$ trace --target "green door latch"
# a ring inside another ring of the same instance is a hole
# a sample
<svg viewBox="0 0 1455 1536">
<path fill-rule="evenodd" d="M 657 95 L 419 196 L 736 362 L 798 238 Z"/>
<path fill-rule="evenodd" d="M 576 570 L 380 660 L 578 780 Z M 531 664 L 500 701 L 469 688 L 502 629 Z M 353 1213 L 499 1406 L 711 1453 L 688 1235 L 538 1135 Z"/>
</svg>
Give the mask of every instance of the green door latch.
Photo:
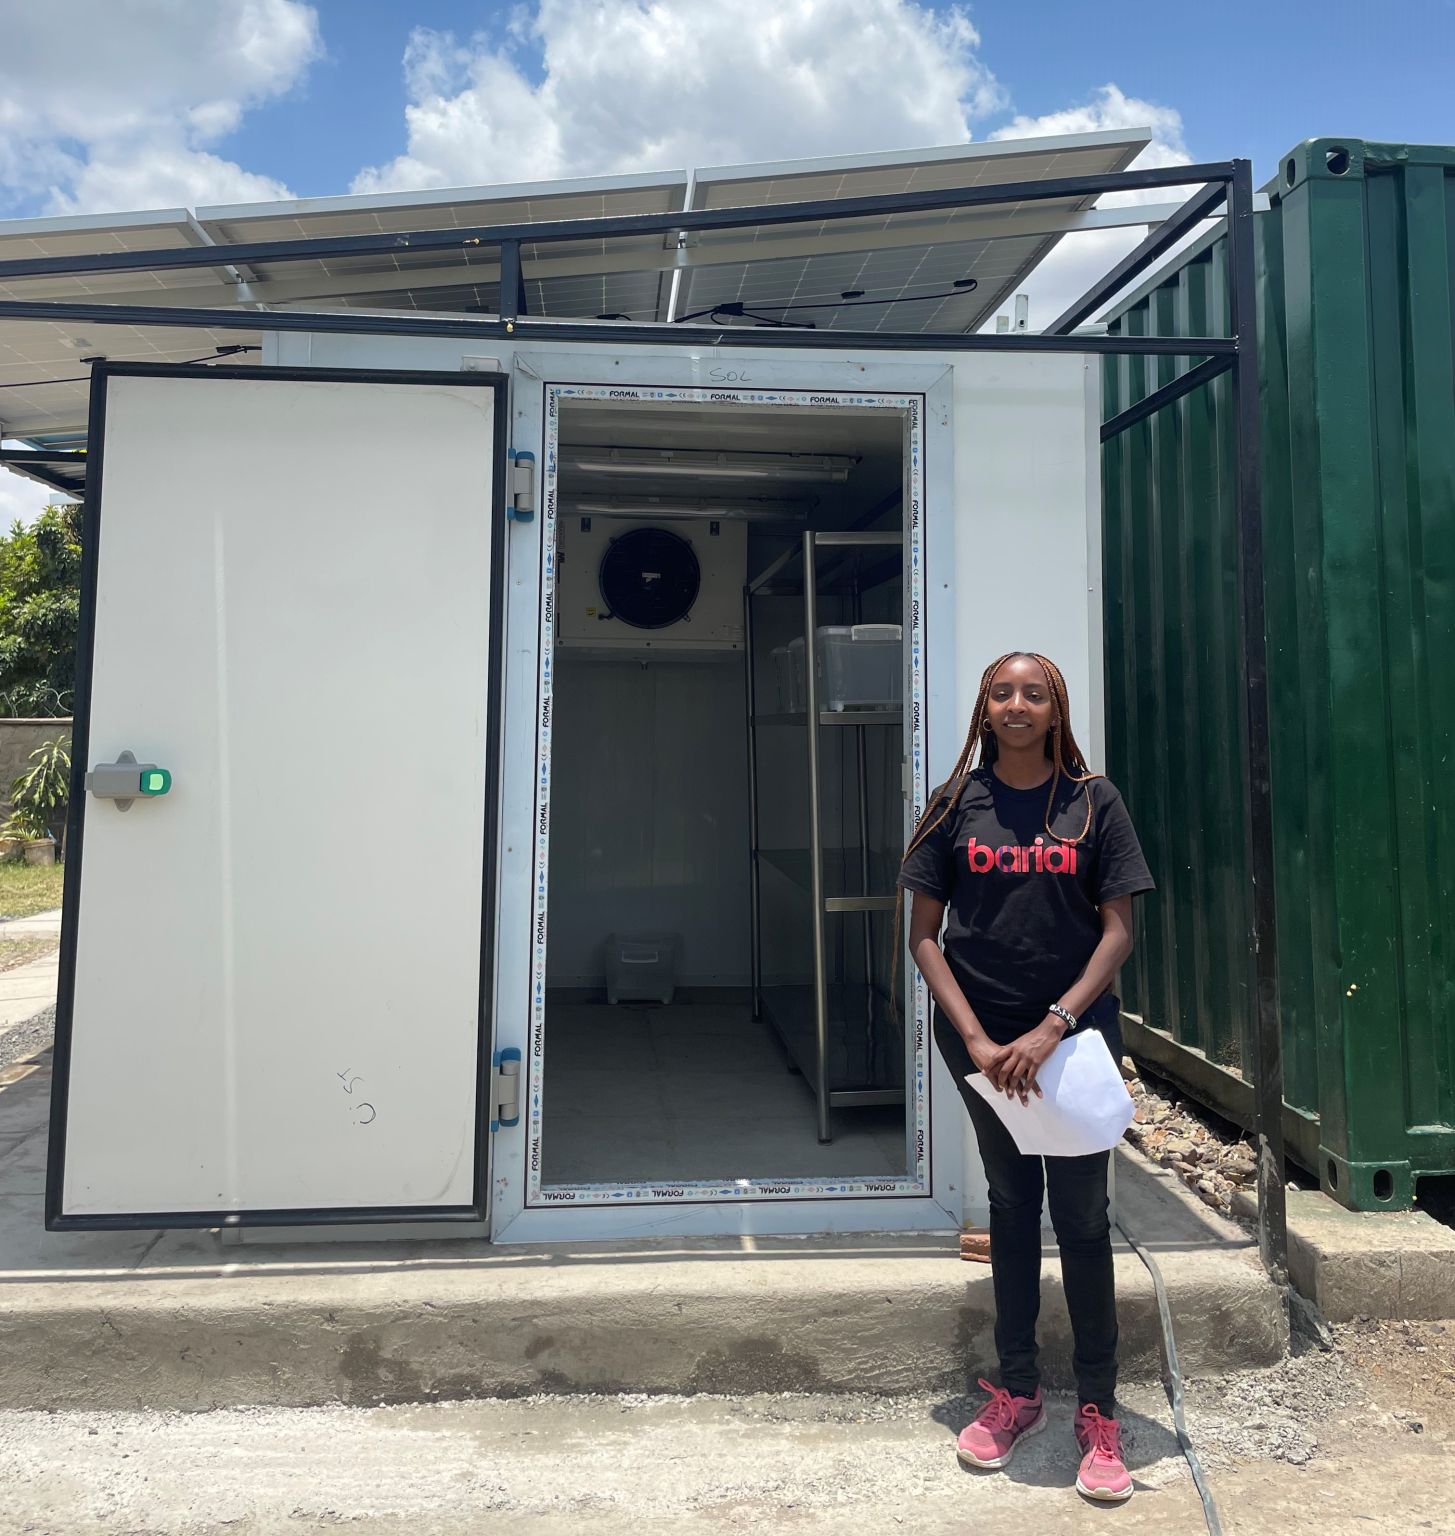
<svg viewBox="0 0 1455 1536">
<path fill-rule="evenodd" d="M 121 812 L 128 810 L 136 797 L 156 798 L 167 794 L 172 786 L 172 776 L 169 770 L 147 763 L 139 763 L 131 751 L 122 751 L 114 763 L 99 764 L 87 773 L 85 782 L 87 790 L 97 798 L 111 800 Z"/>
</svg>

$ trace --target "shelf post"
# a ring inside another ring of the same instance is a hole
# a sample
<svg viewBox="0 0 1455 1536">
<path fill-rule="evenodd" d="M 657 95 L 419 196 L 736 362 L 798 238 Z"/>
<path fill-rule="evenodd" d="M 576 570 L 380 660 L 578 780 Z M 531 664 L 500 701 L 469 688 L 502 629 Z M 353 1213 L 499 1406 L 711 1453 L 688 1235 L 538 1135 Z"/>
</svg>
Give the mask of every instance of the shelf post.
<svg viewBox="0 0 1455 1536">
<path fill-rule="evenodd" d="M 822 831 L 820 797 L 819 708 L 816 668 L 817 654 L 816 536 L 811 530 L 803 534 L 804 586 L 806 732 L 809 782 L 810 885 L 811 889 L 816 1053 L 814 1067 L 818 1142 L 826 1143 L 832 1140 L 829 1095 L 828 1011 Z"/>
<path fill-rule="evenodd" d="M 757 787 L 757 754 L 755 658 L 753 623 L 753 599 L 751 588 L 744 588 L 744 635 L 745 647 L 750 844 L 750 944 L 752 1017 L 756 1021 L 762 1018 L 760 839 Z"/>
</svg>

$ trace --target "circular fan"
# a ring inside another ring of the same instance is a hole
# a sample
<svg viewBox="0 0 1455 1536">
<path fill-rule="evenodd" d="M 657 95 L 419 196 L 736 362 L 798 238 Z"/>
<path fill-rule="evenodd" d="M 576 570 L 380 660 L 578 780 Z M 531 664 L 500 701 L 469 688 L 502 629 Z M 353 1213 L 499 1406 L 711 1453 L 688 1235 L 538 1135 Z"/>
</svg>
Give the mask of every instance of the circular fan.
<svg viewBox="0 0 1455 1536">
<path fill-rule="evenodd" d="M 612 615 L 632 627 L 650 630 L 661 629 L 682 620 L 694 605 L 700 589 L 700 566 L 690 542 L 665 528 L 643 527 L 625 533 L 610 543 L 598 569 L 601 598 Z"/>
</svg>

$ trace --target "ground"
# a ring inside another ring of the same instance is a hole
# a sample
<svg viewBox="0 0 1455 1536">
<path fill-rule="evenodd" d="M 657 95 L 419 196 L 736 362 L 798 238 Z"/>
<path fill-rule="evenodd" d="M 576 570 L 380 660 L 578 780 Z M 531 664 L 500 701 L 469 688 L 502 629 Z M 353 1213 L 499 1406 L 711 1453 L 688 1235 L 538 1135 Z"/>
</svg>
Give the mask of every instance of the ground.
<svg viewBox="0 0 1455 1536">
<path fill-rule="evenodd" d="M 0 937 L 0 972 L 12 970 L 48 955 L 57 948 L 55 940 L 49 937 L 33 937 L 11 940 Z"/>
<path fill-rule="evenodd" d="M 265 1532 L 345 1529 L 374 1536 L 456 1536 L 490 1529 L 599 1536 L 771 1530 L 833 1536 L 898 1530 L 955 1533 L 1001 1518 L 1050 1536 L 1115 1527 L 1131 1536 L 1193 1536 L 1205 1529 L 1201 1508 L 1172 1436 L 1167 1401 L 1154 1387 L 1130 1389 L 1124 1410 L 1139 1492 L 1125 1509 L 1090 1508 L 1074 1494 L 1069 1400 L 1052 1402 L 1053 1428 L 1026 1447 L 1006 1474 L 974 1474 L 956 1466 L 952 1437 L 967 1415 L 962 1401 L 781 1395 L 738 1398 L 558 1397 L 373 1409 L 257 1410 L 198 1414 L 0 1414 L 0 1533 L 125 1533 L 129 1536 L 253 1536 Z M 1190 1386 L 1188 1419 L 1227 1532 L 1273 1536 L 1318 1525 L 1321 1536 L 1358 1531 L 1455 1532 L 1455 1325 L 1366 1323 L 1335 1330 L 1336 1350 L 1304 1354 L 1273 1370 Z"/>
</svg>

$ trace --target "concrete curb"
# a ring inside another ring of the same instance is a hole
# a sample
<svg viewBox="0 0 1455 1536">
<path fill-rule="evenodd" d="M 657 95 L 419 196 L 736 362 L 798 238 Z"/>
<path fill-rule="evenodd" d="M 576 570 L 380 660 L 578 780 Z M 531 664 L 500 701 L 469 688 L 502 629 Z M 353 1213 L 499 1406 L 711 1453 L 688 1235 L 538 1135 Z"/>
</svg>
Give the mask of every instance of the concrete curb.
<svg viewBox="0 0 1455 1536">
<path fill-rule="evenodd" d="M 1414 1320 L 1455 1319 L 1455 1232 L 1422 1211 L 1358 1212 L 1347 1210 L 1319 1190 L 1298 1190 L 1287 1194 L 1289 1274 L 1296 1291 L 1315 1304 L 1328 1322 L 1347 1322 L 1359 1317 Z M 1234 1213 L 1256 1221 L 1256 1202 L 1244 1194 L 1234 1199 Z"/>
<path fill-rule="evenodd" d="M 711 1392 L 785 1391 L 958 1392 L 993 1363 L 993 1304 L 988 1270 L 959 1262 L 951 1234 L 937 1253 L 897 1237 L 804 1244 L 751 1254 L 721 1248 L 510 1254 L 461 1268 L 207 1280 L 166 1278 L 7 1285 L 0 1322 L 0 1409 L 198 1409 L 245 1405 L 355 1404 L 576 1391 Z M 1242 1254 L 1179 1252 L 1158 1255 L 1172 1299 L 1184 1371 L 1197 1376 L 1271 1363 L 1282 1355 L 1286 1333 L 1278 1298 L 1255 1261 Z M 1123 1367 L 1127 1380 L 1157 1379 L 1161 1334 L 1150 1279 L 1134 1254 L 1116 1255 Z M 1043 1285 L 1042 1343 L 1048 1385 L 1070 1385 L 1070 1333 L 1056 1263 L 1050 1262 Z"/>
<path fill-rule="evenodd" d="M 993 1293 L 988 1265 L 960 1261 L 958 1232 L 578 1243 L 526 1249 L 469 1239 L 316 1242 L 295 1233 L 237 1244 L 235 1232 L 44 1232 L 42 1218 L 50 1071 L 37 1065 L 0 1095 L 0 1409 L 170 1409 L 396 1402 L 578 1391 L 679 1393 L 789 1391 L 957 1394 L 993 1366 Z M 1116 1157 L 1117 1219 L 1155 1251 L 1170 1294 L 1184 1370 L 1198 1376 L 1272 1363 L 1288 1341 L 1282 1305 L 1243 1229 L 1216 1216 L 1128 1147 Z M 1160 1372 L 1161 1330 L 1150 1276 L 1119 1236 L 1115 1258 L 1125 1379 L 1155 1380 Z M 1053 1246 L 1043 1269 L 1041 1337 L 1047 1384 L 1071 1385 L 1071 1335 Z"/>
</svg>

